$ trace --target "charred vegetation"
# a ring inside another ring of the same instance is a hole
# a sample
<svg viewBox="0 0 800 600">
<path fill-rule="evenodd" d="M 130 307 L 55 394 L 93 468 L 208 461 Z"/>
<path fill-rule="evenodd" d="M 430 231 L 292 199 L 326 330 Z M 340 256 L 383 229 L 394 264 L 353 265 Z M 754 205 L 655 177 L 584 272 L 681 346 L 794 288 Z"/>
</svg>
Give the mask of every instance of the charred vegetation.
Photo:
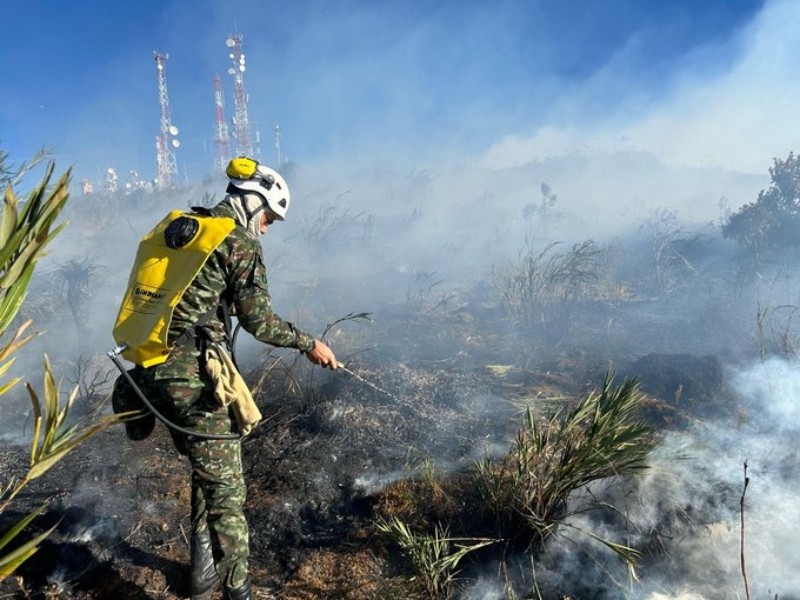
<svg viewBox="0 0 800 600">
<path fill-rule="evenodd" d="M 758 420 L 737 392 L 731 370 L 752 360 L 795 358 L 796 321 L 792 301 L 798 264 L 786 254 L 772 271 L 726 244 L 718 231 L 681 222 L 672 211 L 660 210 L 626 239 L 552 241 L 517 231 L 513 253 L 494 239 L 481 246 L 499 249 L 473 260 L 464 273 L 452 266 L 464 241 L 442 240 L 424 260 L 413 235 L 439 224 L 435 210 L 414 205 L 390 219 L 348 201 L 358 190 L 317 198 L 296 230 L 265 244 L 276 299 L 288 298 L 286 316 L 323 333 L 349 371 L 319 372 L 288 353 L 239 342 L 240 360 L 265 420 L 243 443 L 251 534 L 251 572 L 260 596 L 292 600 L 343 599 L 600 598 L 637 597 L 666 588 L 665 578 L 693 580 L 688 557 L 709 540 L 735 538 L 735 507 L 740 490 L 715 476 L 703 446 L 723 447 L 719 424 L 744 436 Z M 18 496 L 19 510 L 1 515 L 5 523 L 50 500 L 41 518 L 32 521 L 29 537 L 55 528 L 36 554 L 0 585 L 0 596 L 19 598 L 181 598 L 187 594 L 189 485 L 187 467 L 160 423 L 148 439 L 131 443 L 120 426 L 105 430 L 76 449 Z M 53 365 L 80 388 L 81 407 L 107 411 L 107 368 L 84 356 L 109 341 L 96 338 L 110 317 L 100 315 L 116 275 L 112 268 L 102 286 L 85 288 L 104 258 L 80 259 L 58 258 L 64 268 L 32 283 L 30 312 L 51 326 L 70 311 L 70 328 L 53 350 Z M 541 185 L 542 203 L 519 205 L 527 228 L 570 219 L 549 185 Z M 73 214 L 100 244 L 112 225 L 97 220 L 90 201 Z M 27 456 L 11 440 L 2 447 L 4 479 L 23 471 Z M 433 197 L 436 180 L 418 171 L 380 180 L 390 191 L 412 177 Z M 713 563 L 708 584 L 725 594 L 737 586 L 729 568 Z M 144 231 L 136 212 L 117 235 L 131 243 Z M 48 307 L 59 284 L 74 307 Z M 333 290 L 326 314 L 346 314 L 341 318 L 322 317 L 320 290 Z M 166 198 L 144 197 L 131 200 L 150 211 Z M 309 267 L 297 258 L 331 250 Z M 790 460 L 782 461 L 780 479 L 793 475 Z M 13 421 L 26 433 L 23 408 Z M 196 189 L 176 199 L 189 205 Z M 399 222 L 407 239 L 396 241 Z M 512 232 L 518 215 L 504 224 Z"/>
</svg>

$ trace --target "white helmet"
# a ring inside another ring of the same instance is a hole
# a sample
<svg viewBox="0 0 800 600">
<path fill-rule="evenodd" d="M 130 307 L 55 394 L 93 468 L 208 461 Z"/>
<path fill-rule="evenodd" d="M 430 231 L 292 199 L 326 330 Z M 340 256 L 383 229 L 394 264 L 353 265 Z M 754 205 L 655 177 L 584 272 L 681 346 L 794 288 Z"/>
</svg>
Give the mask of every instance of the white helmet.
<svg viewBox="0 0 800 600">
<path fill-rule="evenodd" d="M 277 171 L 260 164 L 256 161 L 245 157 L 232 159 L 226 169 L 226 173 L 230 179 L 230 186 L 242 192 L 254 192 L 264 199 L 265 205 L 261 208 L 268 208 L 277 220 L 284 220 L 290 203 L 290 194 L 287 183 Z"/>
</svg>

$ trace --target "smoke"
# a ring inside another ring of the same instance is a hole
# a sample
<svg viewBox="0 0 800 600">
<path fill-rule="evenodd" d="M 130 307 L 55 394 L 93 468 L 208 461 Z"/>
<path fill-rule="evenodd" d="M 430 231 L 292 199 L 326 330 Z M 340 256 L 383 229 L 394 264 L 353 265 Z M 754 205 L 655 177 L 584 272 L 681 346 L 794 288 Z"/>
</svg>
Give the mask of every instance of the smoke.
<svg viewBox="0 0 800 600">
<path fill-rule="evenodd" d="M 358 340 L 383 365 L 393 364 L 394 345 L 404 340 L 413 317 L 427 314 L 447 296 L 468 307 L 461 322 L 468 334 L 453 344 L 446 329 L 454 321 L 445 319 L 426 335 L 441 336 L 436 345 L 425 339 L 400 349 L 409 359 L 459 360 L 459 364 L 526 364 L 592 340 L 595 329 L 579 330 L 551 345 L 516 323 L 513 328 L 497 320 L 500 301 L 488 282 L 490 268 L 515 263 L 528 240 L 535 240 L 535 249 L 556 241 L 564 249 L 591 233 L 604 243 L 612 230 L 626 251 L 626 270 L 639 276 L 652 270 L 648 247 L 641 206 L 635 206 L 644 181 L 677 182 L 690 190 L 693 178 L 648 156 L 568 157 L 502 171 L 476 167 L 416 170 L 386 168 L 335 170 L 300 164 L 289 178 L 295 194 L 288 221 L 272 227 L 263 241 L 276 311 L 317 333 L 334 319 L 356 311 L 372 312 L 379 330 Z M 665 455 L 626 500 L 629 519 L 642 530 L 628 533 L 636 542 L 662 544 L 662 553 L 641 568 L 635 590 L 644 598 L 692 593 L 709 600 L 739 586 L 737 511 L 743 478 L 742 464 L 747 459 L 751 478 L 746 511 L 748 572 L 753 592 L 779 591 L 784 596 L 798 589 L 796 558 L 784 552 L 796 535 L 791 442 L 792 395 L 797 375 L 790 362 L 770 362 L 732 371 L 728 378 L 740 395 L 723 422 L 703 425 L 687 433 L 666 435 Z M 91 296 L 92 333 L 84 345 L 100 356 L 114 345 L 110 334 L 138 241 L 169 209 L 187 207 L 208 192 L 219 196 L 223 181 L 208 186 L 179 190 L 164 207 L 164 196 L 73 198 L 69 225 L 59 237 L 31 283 L 30 301 L 54 287 L 49 265 L 82 256 L 90 246 L 103 273 Z M 697 265 L 712 263 L 733 266 L 732 257 L 713 244 L 699 249 L 690 270 L 676 272 L 677 282 L 688 291 L 686 305 L 677 300 L 651 305 L 647 300 L 628 303 L 639 313 L 627 314 L 623 302 L 611 325 L 618 328 L 616 339 L 639 352 L 701 350 L 715 353 L 732 352 L 726 341 L 733 336 L 751 355 L 755 305 L 750 287 L 735 289 L 727 278 L 696 277 Z M 587 568 L 587 553 L 598 560 L 624 585 L 628 575 L 611 554 L 568 529 L 548 552 L 555 562 L 535 566 L 540 589 L 607 589 L 610 598 L 618 591 L 601 570 Z M 76 327 L 63 303 L 36 324 L 46 331 L 31 348 L 29 372 L 39 372 L 41 351 L 47 351 L 62 374 L 70 372 L 79 353 Z M 642 170 L 628 192 L 629 207 L 587 199 L 588 191 L 608 189 L 604 175 L 635 159 Z M 471 597 L 493 597 L 505 584 L 492 569 Z M 355 483 L 358 488 L 371 491 L 392 482 L 395 472 L 366 476 Z M 704 336 L 706 316 L 722 302 L 722 335 Z M 612 536 L 627 530 L 588 520 L 573 522 L 574 527 Z M 792 302 L 794 285 L 766 287 L 775 306 Z M 743 181 L 716 172 L 703 172 L 710 190 L 724 181 L 741 190 Z M 541 205 L 544 182 L 558 199 L 551 214 L 525 208 Z M 264 348 L 249 342 L 240 348 L 246 365 Z M 469 345 L 464 340 L 486 334 L 488 327 L 500 337 Z M 642 314 L 655 322 L 651 336 L 641 326 Z M 529 561 L 512 570 L 510 577 L 531 568 Z M 333 340 L 334 350 L 354 347 Z M 595 328 L 599 317 L 589 312 Z M 4 430 L 14 426 L 4 419 Z"/>
<path fill-rule="evenodd" d="M 515 132 L 494 143 L 484 157 L 485 164 L 495 167 L 508 166 L 565 154 L 631 151 L 649 151 L 670 165 L 714 167 L 757 173 L 763 168 L 764 156 L 783 156 L 793 149 L 794 139 L 784 126 L 799 85 L 791 78 L 785 79 L 800 40 L 789 24 L 797 17 L 798 6 L 791 1 L 775 0 L 764 4 L 762 10 L 727 39 L 712 38 L 704 45 L 700 45 L 679 59 L 668 85 L 632 110 L 629 103 L 623 102 L 618 112 L 600 115 L 588 125 L 545 123 L 529 136 Z M 641 52 L 641 46 L 633 44 L 621 49 L 617 57 L 597 76 L 582 87 L 570 88 L 564 99 L 571 104 L 582 104 L 583 109 L 612 86 L 625 86 L 628 82 L 619 80 L 619 64 L 628 61 L 632 53 Z"/>
<path fill-rule="evenodd" d="M 99 185 L 109 165 L 124 177 L 132 169 L 151 181 L 156 172 L 154 138 L 160 128 L 154 50 L 170 55 L 166 66 L 172 122 L 180 128 L 179 180 L 195 180 L 208 174 L 215 158 L 213 80 L 218 73 L 223 79 L 228 120 L 232 115 L 230 64 L 225 40 L 235 29 L 243 35 L 250 117 L 266 162 L 276 160 L 272 127 L 281 125 L 283 157 L 296 162 L 336 162 L 340 165 L 366 165 L 379 161 L 406 166 L 473 162 L 500 169 L 577 152 L 651 152 L 669 164 L 762 172 L 765 159 L 791 150 L 792 62 L 798 40 L 792 27 L 798 8 L 789 0 L 732 4 L 713 0 L 704 16 L 683 2 L 647 7 L 625 0 L 603 3 L 581 2 L 566 9 L 552 2 L 534 4 L 510 0 L 466 11 L 456 2 L 371 5 L 347 0 L 320 7 L 313 3 L 213 2 L 206 0 L 188 10 L 179 2 L 164 2 L 159 8 L 130 6 L 125 14 L 96 9 L 92 20 L 79 19 L 69 7 L 46 7 L 53 23 L 42 29 L 42 47 L 30 48 L 21 32 L 10 32 L 2 64 L 26 66 L 7 69 L 8 81 L 2 91 L 4 140 L 14 156 L 28 157 L 40 144 L 55 149 L 62 165 L 75 165 L 77 178 L 90 177 Z M 138 24 L 130 37 L 111 35 L 117 19 Z M 9 7 L 9 21 L 25 21 L 19 7 Z M 69 52 L 60 50 L 69 35 Z M 62 32 L 55 23 L 69 23 Z"/>
<path fill-rule="evenodd" d="M 31 155 L 21 138 L 56 147 L 59 168 L 74 164 L 76 181 L 87 175 L 98 183 L 108 165 L 153 177 L 158 114 L 152 50 L 171 52 L 167 66 L 173 122 L 183 131 L 178 158 L 182 182 L 206 176 L 212 163 L 213 75 L 227 71 L 225 37 L 239 26 L 244 37 L 252 121 L 260 126 L 263 161 L 272 162 L 271 125 L 281 125 L 285 170 L 294 198 L 287 222 L 274 225 L 263 241 L 275 311 L 316 334 L 341 315 L 364 310 L 373 314 L 379 332 L 356 339 L 379 359 L 393 360 L 392 345 L 408 331 L 381 329 L 399 315 L 404 323 L 439 306 L 462 306 L 470 335 L 497 316 L 500 300 L 489 275 L 554 242 L 560 250 L 589 238 L 621 248 L 619 273 L 653 276 L 655 234 L 645 226 L 659 210 L 675 212 L 681 237 L 709 236 L 715 241 L 681 248 L 684 270 L 668 265 L 687 298 L 653 305 L 645 294 L 631 302 L 639 313 L 592 313 L 591 326 L 606 318 L 604 340 L 583 322 L 552 344 L 517 325 L 496 323 L 499 338 L 525 341 L 509 352 L 496 343 L 461 339 L 401 348 L 409 356 L 442 351 L 438 359 L 478 365 L 484 358 L 528 366 L 545 354 L 575 349 L 579 329 L 620 353 L 709 352 L 733 359 L 752 355 L 757 306 L 790 306 L 797 300 L 792 264 L 762 271 L 756 284 L 740 283 L 732 249 L 718 241 L 723 204 L 736 209 L 769 184 L 769 161 L 792 150 L 797 44 L 798 5 L 788 0 L 772 0 L 735 19 L 727 13 L 683 47 L 658 32 L 682 33 L 680 15 L 639 28 L 631 5 L 567 7 L 511 2 L 466 11 L 457 3 L 411 3 L 401 7 L 342 2 L 323 7 L 197 2 L 189 15 L 174 1 L 140 43 L 111 52 L 96 73 L 104 85 L 80 86 L 82 103 L 66 100 L 62 111 L 36 119 L 19 100 L 8 104 L 12 155 L 17 161 Z M 739 504 L 747 461 L 749 481 L 744 512 L 747 572 L 754 598 L 799 591 L 796 430 L 799 369 L 793 361 L 773 359 L 751 365 L 730 361 L 727 381 L 736 394 L 721 419 L 667 434 L 653 470 L 625 496 L 630 539 L 660 550 L 641 567 L 635 593 L 643 599 L 704 600 L 741 595 Z M 101 356 L 114 345 L 111 332 L 138 241 L 167 211 L 200 203 L 206 193 L 221 200 L 225 184 L 220 176 L 162 195 L 81 196 L 75 189 L 67 217 L 70 221 L 36 271 L 27 300 L 43 335 L 25 349 L 11 374 L 41 373 L 41 355 L 47 351 L 60 375 L 70 374 L 81 352 Z M 604 588 L 611 598 L 620 591 L 599 570 L 586 569 L 588 551 L 623 585 L 629 576 L 606 550 L 567 528 L 549 551 L 554 563 L 536 565 L 537 585 L 548 588 Z M 55 264 L 92 257 L 100 271 L 92 286 L 90 339 L 81 339 L 52 274 Z M 1 440 L 22 444 L 29 402 L 21 386 L 4 399 Z M 503 580 L 492 570 L 473 586 L 470 598 L 502 598 Z M 370 491 L 392 482 L 398 472 L 360 477 L 355 486 Z M 574 527 L 619 537 L 620 530 L 595 520 L 575 520 Z M 245 364 L 265 350 L 245 338 L 240 345 Z M 542 210 L 545 188 L 555 200 L 551 211 Z M 611 36 L 611 46 L 598 45 L 599 31 Z M 597 493 L 617 498 L 621 491 L 598 487 Z M 0 100 L 12 94 L 15 70 Z M 509 573 L 530 572 L 529 562 Z"/>
<path fill-rule="evenodd" d="M 748 418 L 761 426 L 773 435 L 795 432 L 800 419 L 800 407 L 796 402 L 800 388 L 800 368 L 796 362 L 776 357 L 772 357 L 755 365 L 750 369 L 733 374 L 732 383 L 746 400 L 750 410 Z"/>
<path fill-rule="evenodd" d="M 594 499 L 610 502 L 622 511 L 627 521 L 589 513 L 570 518 L 550 541 L 546 553 L 533 565 L 527 556 L 500 570 L 496 567 L 471 585 L 467 598 L 500 598 L 511 581 L 517 591 L 537 589 L 546 598 L 557 592 L 576 597 L 614 598 L 622 596 L 644 600 L 712 600 L 744 596 L 742 550 L 751 598 L 796 598 L 800 592 L 800 558 L 795 549 L 800 530 L 800 511 L 795 500 L 800 491 L 796 443 L 797 430 L 795 394 L 800 377 L 800 363 L 775 358 L 730 371 L 733 394 L 726 418 L 700 423 L 686 430 L 665 432 L 662 444 L 652 459 L 652 468 L 630 486 L 606 481 L 591 490 Z M 585 533 L 646 550 L 635 571 L 628 571 L 622 561 L 605 546 Z M 749 484 L 745 491 L 745 464 Z M 743 512 L 739 504 L 744 494 Z"/>
<path fill-rule="evenodd" d="M 355 478 L 353 483 L 354 488 L 365 495 L 371 495 L 404 477 L 405 473 L 399 471 L 388 473 L 369 473 Z"/>
<path fill-rule="evenodd" d="M 732 371 L 730 380 L 736 395 L 726 419 L 705 424 L 685 433 L 670 433 L 665 441 L 664 455 L 638 491 L 640 501 L 631 507 L 630 517 L 646 534 L 663 527 L 664 557 L 672 572 L 661 578 L 649 574 L 642 576 L 641 585 L 650 591 L 646 598 L 657 598 L 660 593 L 672 598 L 691 592 L 705 599 L 728 597 L 742 592 L 743 584 L 740 561 L 740 546 L 743 537 L 746 572 L 752 597 L 794 597 L 800 589 L 800 559 L 794 549 L 799 530 L 800 514 L 793 499 L 800 490 L 798 486 L 796 449 L 792 442 L 798 432 L 793 417 L 796 409 L 785 401 L 799 383 L 800 367 L 796 362 L 774 359 Z M 739 503 L 744 492 L 745 463 L 749 480 L 742 514 Z M 675 521 L 671 526 L 663 520 L 674 510 Z"/>
</svg>

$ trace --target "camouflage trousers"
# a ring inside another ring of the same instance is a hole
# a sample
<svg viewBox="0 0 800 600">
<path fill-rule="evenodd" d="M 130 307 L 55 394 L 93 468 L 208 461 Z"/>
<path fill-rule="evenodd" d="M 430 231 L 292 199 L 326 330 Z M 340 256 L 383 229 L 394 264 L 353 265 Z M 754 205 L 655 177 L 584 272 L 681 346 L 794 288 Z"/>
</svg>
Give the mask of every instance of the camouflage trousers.
<svg viewBox="0 0 800 600">
<path fill-rule="evenodd" d="M 174 441 L 179 451 L 188 457 L 191 467 L 191 514 L 193 535 L 210 532 L 214 561 L 223 586 L 236 587 L 244 583 L 248 573 L 249 545 L 249 529 L 243 510 L 246 494 L 246 486 L 243 473 L 240 441 L 207 439 L 186 435 L 170 429 Z M 212 382 L 202 366 L 199 352 L 193 346 L 174 350 L 167 362 L 147 369 L 137 368 L 137 377 L 144 392 L 156 408 L 171 421 L 183 428 L 209 434 L 222 434 L 235 433 L 236 424 L 227 408 L 221 407 L 214 398 Z"/>
</svg>

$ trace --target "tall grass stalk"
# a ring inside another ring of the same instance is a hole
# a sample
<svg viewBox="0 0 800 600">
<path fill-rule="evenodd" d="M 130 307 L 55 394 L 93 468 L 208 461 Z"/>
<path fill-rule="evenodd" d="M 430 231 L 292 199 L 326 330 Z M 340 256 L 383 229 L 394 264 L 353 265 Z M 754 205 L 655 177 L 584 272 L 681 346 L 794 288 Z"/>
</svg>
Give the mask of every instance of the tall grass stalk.
<svg viewBox="0 0 800 600">
<path fill-rule="evenodd" d="M 592 239 L 579 244 L 574 244 L 569 251 L 560 254 L 553 251 L 558 243 L 552 243 L 537 252 L 529 241 L 526 250 L 520 253 L 519 262 L 500 269 L 492 269 L 491 281 L 511 319 L 524 322 L 529 325 L 549 323 L 548 314 L 557 306 L 561 306 L 567 316 L 570 312 L 572 305 L 579 300 L 589 298 L 597 294 L 596 285 L 600 275 L 601 250 Z"/>
</svg>

